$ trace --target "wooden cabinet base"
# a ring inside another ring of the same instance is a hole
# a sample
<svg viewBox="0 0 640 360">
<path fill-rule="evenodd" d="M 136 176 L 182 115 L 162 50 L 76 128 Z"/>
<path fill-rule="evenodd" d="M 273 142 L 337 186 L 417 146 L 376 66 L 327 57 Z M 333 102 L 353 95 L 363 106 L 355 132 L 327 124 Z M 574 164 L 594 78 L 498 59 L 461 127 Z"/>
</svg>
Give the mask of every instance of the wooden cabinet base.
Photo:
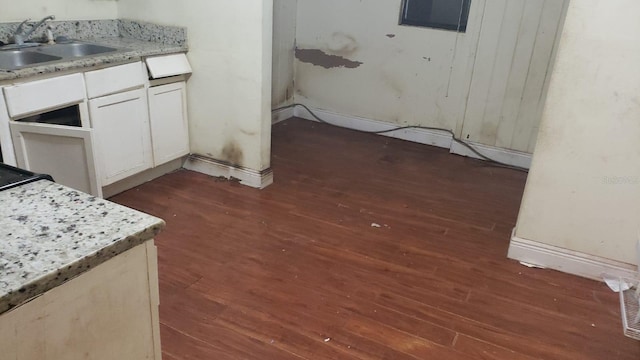
<svg viewBox="0 0 640 360">
<path fill-rule="evenodd" d="M 0 347 L 3 359 L 34 360 L 90 359 L 95 360 L 161 359 L 158 312 L 159 298 L 158 291 L 156 247 L 151 240 L 115 257 L 72 280 L 15 309 L 0 315 Z"/>
</svg>

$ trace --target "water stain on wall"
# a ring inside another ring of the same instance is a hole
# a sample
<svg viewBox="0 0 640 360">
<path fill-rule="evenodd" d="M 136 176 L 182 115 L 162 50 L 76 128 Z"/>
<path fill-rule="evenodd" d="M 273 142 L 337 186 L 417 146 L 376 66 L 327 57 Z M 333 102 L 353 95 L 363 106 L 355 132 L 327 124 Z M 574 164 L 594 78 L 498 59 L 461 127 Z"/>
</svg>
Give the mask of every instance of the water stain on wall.
<svg viewBox="0 0 640 360">
<path fill-rule="evenodd" d="M 327 54 L 326 52 L 318 49 L 302 49 L 296 48 L 295 52 L 295 56 L 300 62 L 308 63 L 328 69 L 344 67 L 345 68 L 356 68 L 363 64 L 362 62 L 350 60 L 341 56 Z"/>
<path fill-rule="evenodd" d="M 272 107 L 279 107 L 285 105 L 293 99 L 294 75 L 292 70 L 288 75 L 286 80 L 287 84 L 286 88 L 279 86 L 274 87 L 272 97 Z M 277 80 L 279 79 L 274 79 L 274 85 Z"/>
<path fill-rule="evenodd" d="M 385 86 L 389 88 L 397 99 L 402 98 L 404 91 L 403 81 L 396 78 L 393 74 L 384 71 L 380 73 L 382 81 Z"/>
<path fill-rule="evenodd" d="M 358 49 L 358 43 L 354 37 L 350 35 L 340 32 L 336 32 L 332 34 L 330 42 L 326 46 L 330 53 L 343 56 L 348 56 L 354 54 Z"/>
<path fill-rule="evenodd" d="M 225 145 L 222 150 L 222 154 L 223 160 L 233 165 L 241 165 L 243 158 L 243 153 L 242 148 L 233 140 L 229 140 Z"/>
</svg>

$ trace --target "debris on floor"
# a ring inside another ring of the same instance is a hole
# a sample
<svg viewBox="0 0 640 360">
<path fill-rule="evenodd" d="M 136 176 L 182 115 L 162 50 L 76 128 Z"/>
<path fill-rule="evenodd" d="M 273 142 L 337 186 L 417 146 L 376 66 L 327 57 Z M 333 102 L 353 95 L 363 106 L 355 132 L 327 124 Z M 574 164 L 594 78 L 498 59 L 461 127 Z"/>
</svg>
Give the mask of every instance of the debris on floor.
<svg viewBox="0 0 640 360">
<path fill-rule="evenodd" d="M 372 222 L 371 227 L 380 228 L 381 228 L 381 225 L 376 223 L 373 223 Z"/>
<path fill-rule="evenodd" d="M 614 292 L 618 293 L 622 291 L 626 291 L 630 289 L 631 285 L 619 277 L 613 276 L 614 275 L 603 274 L 603 279 L 607 286 Z"/>
<path fill-rule="evenodd" d="M 325 343 L 330 341 L 332 339 L 330 338 L 325 338 L 324 341 Z"/>
<path fill-rule="evenodd" d="M 544 269 L 545 269 L 545 267 L 522 261 L 520 261 L 520 264 L 529 268 Z"/>
</svg>

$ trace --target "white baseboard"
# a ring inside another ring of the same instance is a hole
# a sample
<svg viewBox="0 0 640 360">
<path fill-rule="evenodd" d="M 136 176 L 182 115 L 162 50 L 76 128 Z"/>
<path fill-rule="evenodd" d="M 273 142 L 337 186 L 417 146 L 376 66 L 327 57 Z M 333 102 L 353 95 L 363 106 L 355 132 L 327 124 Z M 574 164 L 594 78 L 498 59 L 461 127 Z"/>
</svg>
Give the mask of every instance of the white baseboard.
<svg viewBox="0 0 640 360">
<path fill-rule="evenodd" d="M 509 258 L 531 264 L 595 280 L 602 281 L 604 274 L 629 278 L 636 278 L 638 274 L 637 269 L 635 265 L 620 262 L 558 247 L 516 237 L 512 235 L 508 253 Z"/>
<path fill-rule="evenodd" d="M 286 120 L 295 116 L 294 114 L 295 112 L 294 108 L 288 108 L 280 110 L 273 112 L 272 113 L 272 125 L 276 124 L 277 123 Z"/>
<path fill-rule="evenodd" d="M 423 144 L 435 146 L 450 149 L 450 152 L 458 155 L 467 156 L 480 159 L 481 158 L 465 147 L 452 140 L 452 136 L 447 133 L 434 130 L 420 129 L 416 128 L 414 129 L 406 129 L 380 134 L 386 136 Z M 399 125 L 364 118 L 340 114 L 316 108 L 310 108 L 317 116 L 330 123 L 343 127 L 356 130 L 373 131 L 389 130 Z M 475 148 L 481 153 L 493 159 L 509 165 L 526 168 L 530 168 L 531 158 L 531 154 L 469 142 Z M 294 108 L 293 115 L 308 120 L 317 121 L 310 113 L 303 108 L 299 106 Z"/>
<path fill-rule="evenodd" d="M 468 142 L 472 147 L 482 154 L 494 160 L 510 165 L 528 169 L 530 168 L 532 156 L 530 154 L 513 150 L 489 146 L 473 142 Z M 450 151 L 451 153 L 464 156 L 480 159 L 483 159 L 481 157 L 474 153 L 466 147 L 456 142 L 453 142 Z"/>
<path fill-rule="evenodd" d="M 389 130 L 398 127 L 398 125 L 390 123 L 352 116 L 344 115 L 315 108 L 310 108 L 318 117 L 332 124 L 351 129 L 365 131 L 380 131 Z M 401 130 L 380 134 L 386 136 L 429 145 L 445 148 L 451 148 L 452 138 L 450 134 L 443 132 L 421 129 L 404 129 Z M 294 116 L 308 120 L 317 121 L 308 111 L 301 107 L 295 107 Z"/>
<path fill-rule="evenodd" d="M 115 195 L 130 189 L 141 185 L 147 182 L 174 171 L 181 169 L 186 159 L 186 156 L 171 161 L 148 170 L 142 172 L 117 182 L 106 186 L 102 188 L 103 196 L 105 199 Z"/>
<path fill-rule="evenodd" d="M 216 177 L 223 177 L 229 179 L 234 178 L 240 180 L 241 184 L 255 188 L 262 189 L 273 183 L 273 173 L 270 168 L 262 171 L 257 171 L 250 169 L 235 166 L 213 159 L 197 155 L 190 155 L 183 168 Z"/>
</svg>

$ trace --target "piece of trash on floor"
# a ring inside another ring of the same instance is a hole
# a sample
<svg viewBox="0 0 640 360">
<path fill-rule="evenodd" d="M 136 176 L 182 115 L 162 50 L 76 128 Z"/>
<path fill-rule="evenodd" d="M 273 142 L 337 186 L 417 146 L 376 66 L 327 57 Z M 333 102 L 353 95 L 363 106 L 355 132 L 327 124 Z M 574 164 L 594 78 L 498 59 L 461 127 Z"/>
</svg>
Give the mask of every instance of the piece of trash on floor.
<svg viewBox="0 0 640 360">
<path fill-rule="evenodd" d="M 381 228 L 381 225 L 376 223 L 373 223 L 372 222 L 371 227 L 380 228 Z"/>
<path fill-rule="evenodd" d="M 604 274 L 603 273 L 602 277 L 608 287 L 614 292 L 619 293 L 619 292 L 628 290 L 632 287 L 630 285 L 618 277 L 612 275 Z"/>
<path fill-rule="evenodd" d="M 529 268 L 544 269 L 545 269 L 545 267 L 522 261 L 520 261 L 520 264 Z"/>
<path fill-rule="evenodd" d="M 332 339 L 330 338 L 325 338 L 324 341 L 325 343 L 330 341 Z"/>
</svg>

